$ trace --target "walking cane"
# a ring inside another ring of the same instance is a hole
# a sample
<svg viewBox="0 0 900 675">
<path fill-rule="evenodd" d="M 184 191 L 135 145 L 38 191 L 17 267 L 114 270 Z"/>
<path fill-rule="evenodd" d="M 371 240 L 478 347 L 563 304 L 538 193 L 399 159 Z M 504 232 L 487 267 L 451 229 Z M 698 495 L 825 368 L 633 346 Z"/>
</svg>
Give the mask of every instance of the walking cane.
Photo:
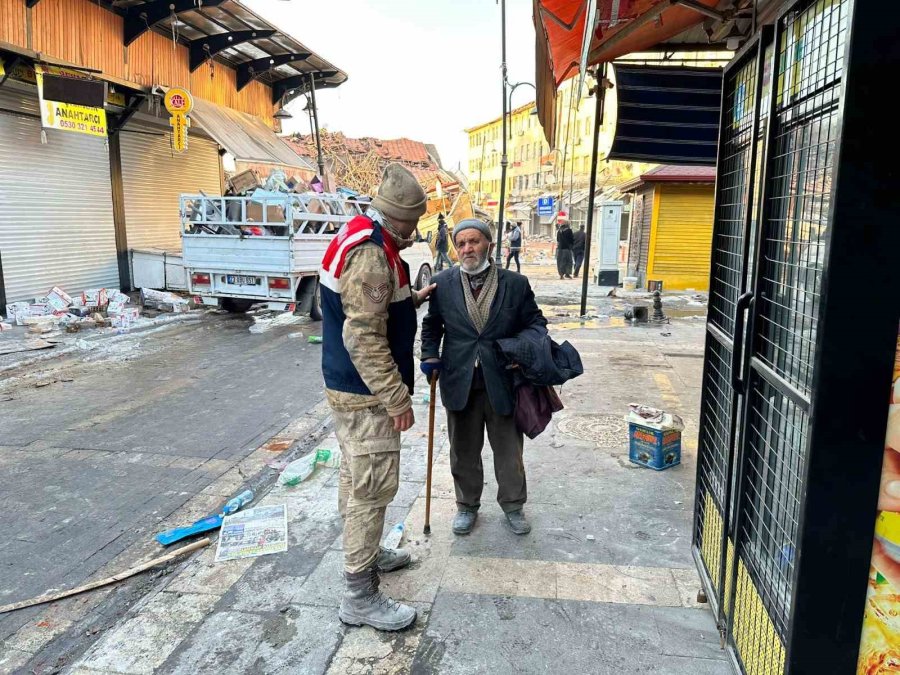
<svg viewBox="0 0 900 675">
<path fill-rule="evenodd" d="M 431 532 L 430 521 L 431 492 L 432 480 L 432 471 L 434 436 L 434 430 L 436 403 L 436 386 L 438 377 L 438 373 L 434 372 L 431 377 L 429 407 L 429 428 L 427 462 L 425 516 L 424 534 L 429 536 Z"/>
</svg>

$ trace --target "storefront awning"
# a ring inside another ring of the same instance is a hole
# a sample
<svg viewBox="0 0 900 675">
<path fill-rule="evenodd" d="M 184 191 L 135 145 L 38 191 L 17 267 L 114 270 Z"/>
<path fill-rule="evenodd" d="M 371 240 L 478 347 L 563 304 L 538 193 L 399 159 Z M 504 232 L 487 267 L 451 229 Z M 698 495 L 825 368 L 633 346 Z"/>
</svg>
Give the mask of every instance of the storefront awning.
<svg viewBox="0 0 900 675">
<path fill-rule="evenodd" d="M 672 48 L 713 50 L 719 48 L 711 42 L 699 24 L 705 21 L 720 21 L 727 16 L 719 7 L 721 0 L 534 0 L 534 17 L 536 33 L 536 71 L 538 115 L 549 144 L 554 145 L 554 130 L 555 92 L 560 83 L 579 72 L 586 18 L 589 4 L 596 4 L 596 27 L 591 36 L 587 64 L 610 62 L 623 55 L 651 49 L 662 43 L 673 42 Z"/>
<path fill-rule="evenodd" d="M 269 164 L 300 169 L 307 171 L 316 171 L 315 167 L 297 154 L 257 117 L 197 98 L 194 102 L 194 108 L 190 119 L 197 124 L 238 161 L 257 164 Z"/>
<path fill-rule="evenodd" d="M 722 80 L 722 70 L 717 68 L 703 68 L 615 65 L 615 71 L 618 113 L 615 134 L 608 159 L 630 161 L 688 165 L 715 165 L 716 159 Z"/>
</svg>

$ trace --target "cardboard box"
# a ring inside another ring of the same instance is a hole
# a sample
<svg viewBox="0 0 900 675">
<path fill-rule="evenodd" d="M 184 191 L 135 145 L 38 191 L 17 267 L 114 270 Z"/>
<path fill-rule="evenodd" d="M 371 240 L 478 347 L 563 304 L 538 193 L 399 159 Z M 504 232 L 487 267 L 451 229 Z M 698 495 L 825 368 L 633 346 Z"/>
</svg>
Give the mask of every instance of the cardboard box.
<svg viewBox="0 0 900 675">
<path fill-rule="evenodd" d="M 28 314 L 29 303 L 20 301 L 12 303 L 6 305 L 6 317 L 11 322 L 16 321 L 18 315 L 27 316 Z"/>
<path fill-rule="evenodd" d="M 267 223 L 285 225 L 285 215 L 284 208 L 280 205 L 270 204 L 265 207 Z M 260 203 L 248 201 L 246 208 L 246 219 L 258 223 L 263 223 L 263 205 Z"/>
<path fill-rule="evenodd" d="M 629 422 L 629 458 L 631 462 L 659 471 L 680 464 L 681 454 L 681 431 L 676 429 L 658 429 Z"/>
<path fill-rule="evenodd" d="M 68 307 L 72 304 L 72 298 L 61 289 L 58 287 L 54 287 L 47 293 L 47 303 L 51 306 L 54 311 L 66 311 Z"/>
<path fill-rule="evenodd" d="M 82 299 L 85 307 L 105 307 L 108 303 L 108 295 L 106 289 L 89 289 L 82 292 Z"/>
</svg>

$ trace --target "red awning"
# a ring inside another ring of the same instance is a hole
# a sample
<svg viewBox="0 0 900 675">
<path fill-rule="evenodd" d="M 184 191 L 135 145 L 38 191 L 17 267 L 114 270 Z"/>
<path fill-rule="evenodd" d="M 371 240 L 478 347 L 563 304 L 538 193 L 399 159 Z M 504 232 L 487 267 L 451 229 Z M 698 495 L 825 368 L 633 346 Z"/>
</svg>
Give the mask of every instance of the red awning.
<svg viewBox="0 0 900 675">
<path fill-rule="evenodd" d="M 598 26 L 592 37 L 588 64 L 608 62 L 623 55 L 649 49 L 708 18 L 688 4 L 715 8 L 719 0 L 597 0 Z M 536 53 L 536 79 L 538 83 L 537 105 L 539 116 L 549 143 L 553 146 L 555 91 L 561 82 L 578 73 L 588 1 L 584 0 L 534 0 L 534 18 L 537 38 Z"/>
</svg>

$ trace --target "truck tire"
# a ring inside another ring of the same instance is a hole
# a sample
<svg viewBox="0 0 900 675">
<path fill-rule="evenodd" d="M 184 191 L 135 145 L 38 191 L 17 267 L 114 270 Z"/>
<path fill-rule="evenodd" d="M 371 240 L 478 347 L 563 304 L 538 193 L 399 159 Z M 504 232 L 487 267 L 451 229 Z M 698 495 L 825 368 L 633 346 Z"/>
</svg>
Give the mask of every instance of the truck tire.
<svg viewBox="0 0 900 675">
<path fill-rule="evenodd" d="M 322 317 L 320 301 L 320 295 L 318 279 L 316 276 L 309 276 L 302 279 L 301 280 L 297 290 L 296 299 L 297 304 L 296 311 L 301 314 L 309 314 L 310 318 L 316 321 L 320 321 Z"/>
<path fill-rule="evenodd" d="M 419 272 L 416 282 L 415 290 L 421 290 L 426 287 L 431 283 L 432 273 L 430 266 L 426 265 L 423 265 Z"/>
<path fill-rule="evenodd" d="M 252 300 L 235 298 L 223 298 L 221 306 L 225 310 L 231 313 L 246 313 L 252 306 L 254 304 Z"/>
<path fill-rule="evenodd" d="M 310 318 L 315 321 L 322 321 L 323 317 L 321 307 L 321 303 L 320 284 L 316 278 L 314 293 L 313 291 L 313 299 L 310 311 Z"/>
</svg>

